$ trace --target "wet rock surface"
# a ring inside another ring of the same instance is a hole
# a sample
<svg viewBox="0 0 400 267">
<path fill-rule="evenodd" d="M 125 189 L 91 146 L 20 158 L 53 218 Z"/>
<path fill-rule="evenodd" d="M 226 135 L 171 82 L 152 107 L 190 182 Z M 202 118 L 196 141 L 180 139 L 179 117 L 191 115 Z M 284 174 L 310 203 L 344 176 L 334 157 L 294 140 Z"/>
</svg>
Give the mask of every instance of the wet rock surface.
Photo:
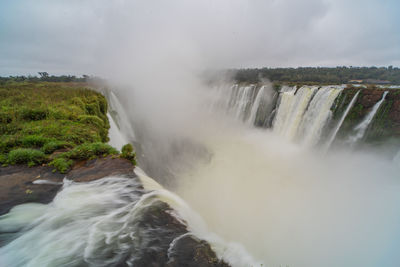
<svg viewBox="0 0 400 267">
<path fill-rule="evenodd" d="M 62 174 L 58 172 L 53 172 L 54 168 L 47 166 L 41 166 L 29 167 L 21 165 L 16 165 L 0 168 L 0 215 L 7 213 L 13 206 L 29 202 L 50 203 L 62 186 L 63 179 L 66 178 L 77 182 L 90 181 L 102 178 L 107 176 L 114 175 L 134 176 L 132 164 L 128 160 L 117 158 L 113 159 L 110 157 L 86 161 L 83 161 L 75 165 L 73 169 L 67 174 Z M 44 180 L 52 182 L 54 184 L 40 183 L 34 182 L 39 180 Z"/>
<path fill-rule="evenodd" d="M 208 243 L 195 237 L 188 232 L 184 224 L 171 215 L 172 211 L 167 204 L 160 201 L 157 205 L 149 207 L 139 224 L 141 229 L 152 229 L 153 233 L 150 237 L 141 238 L 147 242 L 146 248 L 141 251 L 141 256 L 133 261 L 133 266 L 150 266 L 155 267 L 164 266 L 171 267 L 196 266 L 225 267 L 230 266 L 218 258 Z M 124 263 L 119 266 L 128 266 Z"/>
</svg>

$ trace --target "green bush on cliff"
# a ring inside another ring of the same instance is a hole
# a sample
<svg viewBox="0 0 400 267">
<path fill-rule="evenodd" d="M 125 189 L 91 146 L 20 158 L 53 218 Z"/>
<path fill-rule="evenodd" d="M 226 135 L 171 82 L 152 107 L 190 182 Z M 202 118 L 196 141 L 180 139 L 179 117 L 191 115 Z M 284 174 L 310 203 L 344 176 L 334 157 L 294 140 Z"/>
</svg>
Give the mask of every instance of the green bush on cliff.
<svg viewBox="0 0 400 267">
<path fill-rule="evenodd" d="M 62 141 L 51 141 L 43 145 L 42 149 L 41 149 L 44 153 L 49 154 L 50 154 L 59 149 L 69 148 L 72 147 L 72 144 L 68 142 Z"/>
<path fill-rule="evenodd" d="M 42 152 L 38 150 L 26 148 L 18 148 L 20 149 L 13 150 L 8 154 L 8 158 L 7 162 L 11 164 L 28 164 L 29 166 L 33 166 L 45 162 L 46 158 L 45 154 Z"/>
<path fill-rule="evenodd" d="M 105 143 L 98 142 L 94 143 L 85 143 L 81 145 L 75 147 L 69 151 L 60 154 L 53 160 L 49 164 L 50 166 L 54 166 L 59 172 L 63 173 L 67 172 L 74 163 L 74 160 L 78 160 L 93 159 L 102 156 L 104 157 L 110 155 L 114 155 L 118 154 L 118 150 Z"/>
<path fill-rule="evenodd" d="M 19 140 L 21 140 L 21 143 L 24 148 L 25 147 L 29 148 L 30 147 L 41 147 L 48 142 L 49 142 L 49 138 L 41 137 L 43 136 L 31 135 L 27 135 L 29 136 L 25 136 Z"/>
<path fill-rule="evenodd" d="M 74 163 L 74 161 L 69 159 L 63 158 L 57 158 L 55 159 L 49 163 L 49 165 L 54 167 L 61 173 L 66 173 L 71 168 Z"/>
<path fill-rule="evenodd" d="M 23 120 L 32 121 L 42 120 L 46 118 L 48 113 L 48 112 L 45 108 L 39 107 L 37 108 L 23 108 L 21 112 L 21 117 Z"/>
<path fill-rule="evenodd" d="M 7 160 L 8 160 L 6 155 L 2 154 L 0 154 L 0 163 L 1 165 L 6 164 L 7 164 Z"/>
<path fill-rule="evenodd" d="M 133 163 L 133 165 L 136 165 L 136 155 L 133 150 L 133 146 L 132 145 L 128 143 L 129 144 L 124 145 L 121 150 L 121 158 L 123 158 L 127 159 Z"/>
<path fill-rule="evenodd" d="M 87 143 L 77 146 L 68 152 L 62 153 L 60 157 L 61 157 L 78 160 L 89 159 L 94 158 L 98 156 L 105 156 L 109 155 L 118 154 L 118 151 L 114 148 L 107 144 L 105 143 L 98 142 L 94 143 Z"/>
</svg>

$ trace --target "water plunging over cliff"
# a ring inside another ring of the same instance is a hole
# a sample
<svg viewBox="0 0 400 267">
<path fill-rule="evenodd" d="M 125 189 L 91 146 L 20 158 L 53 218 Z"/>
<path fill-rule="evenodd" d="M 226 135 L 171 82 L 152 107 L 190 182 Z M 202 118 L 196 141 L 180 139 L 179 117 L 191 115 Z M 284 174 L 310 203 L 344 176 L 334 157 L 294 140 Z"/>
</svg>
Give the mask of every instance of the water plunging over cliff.
<svg viewBox="0 0 400 267">
<path fill-rule="evenodd" d="M 349 112 L 354 105 L 360 92 L 360 90 L 358 90 L 356 94 L 355 94 L 350 102 L 347 107 L 345 111 L 342 115 L 339 121 L 335 127 L 327 143 L 326 144 L 326 149 L 330 149 L 329 148 L 335 139 L 337 134 L 341 127 Z"/>
<path fill-rule="evenodd" d="M 368 127 L 372 121 L 376 113 L 381 105 L 384 101 L 386 96 L 388 93 L 388 91 L 385 91 L 382 96 L 381 100 L 376 103 L 371 110 L 359 125 L 358 125 L 353 129 L 357 132 L 355 134 L 349 137 L 349 141 L 352 145 L 353 144 L 357 142 L 364 137 L 364 135 Z"/>
<path fill-rule="evenodd" d="M 226 93 L 218 95 L 229 99 L 228 102 L 219 101 L 225 104 L 228 111 L 241 121 L 246 121 L 251 128 L 261 117 L 262 125 L 268 125 L 267 121 L 274 117 L 272 127 L 274 132 L 286 138 L 290 141 L 298 141 L 308 146 L 313 146 L 318 144 L 324 132 L 325 128 L 330 121 L 332 113 L 331 109 L 334 102 L 343 89 L 341 86 L 324 86 L 320 88 L 316 86 L 304 86 L 299 88 L 293 87 L 282 87 L 277 101 L 273 100 L 273 93 L 269 95 L 269 101 L 262 100 L 265 96 L 268 89 L 265 85 L 258 88 L 255 86 L 242 86 L 234 85 L 229 93 L 226 86 L 222 92 Z"/>
<path fill-rule="evenodd" d="M 135 140 L 136 140 L 135 134 L 130 121 L 122 105 L 115 94 L 111 91 L 109 91 L 106 95 L 108 96 L 109 112 L 110 116 L 112 117 L 112 121 L 118 129 L 119 131 L 122 135 L 124 139 L 129 141 L 131 142 Z"/>
<path fill-rule="evenodd" d="M 252 105 L 250 115 L 247 122 L 248 122 L 249 125 L 254 125 L 258 109 L 265 91 L 265 86 L 261 86 L 261 87 L 258 92 L 253 104 Z"/>
</svg>

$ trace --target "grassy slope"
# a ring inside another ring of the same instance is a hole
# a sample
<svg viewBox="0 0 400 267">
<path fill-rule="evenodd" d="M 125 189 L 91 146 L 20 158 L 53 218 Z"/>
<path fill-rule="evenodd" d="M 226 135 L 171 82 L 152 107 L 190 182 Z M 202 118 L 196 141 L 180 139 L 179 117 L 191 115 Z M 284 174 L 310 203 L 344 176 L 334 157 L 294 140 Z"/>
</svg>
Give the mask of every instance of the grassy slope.
<svg viewBox="0 0 400 267">
<path fill-rule="evenodd" d="M 73 164 L 75 160 L 81 160 L 102 155 L 119 154 L 116 150 L 107 145 L 109 124 L 107 117 L 107 103 L 105 97 L 99 93 L 89 89 L 85 83 L 61 83 L 39 82 L 34 83 L 20 82 L 9 82 L 0 86 L 0 163 L 4 165 L 11 164 L 27 164 L 31 166 L 41 164 L 49 164 L 56 167 L 60 172 L 66 172 Z M 123 156 L 127 157 L 134 163 L 134 154 L 128 147 Z M 53 153 L 62 149 L 64 153 Z"/>
</svg>

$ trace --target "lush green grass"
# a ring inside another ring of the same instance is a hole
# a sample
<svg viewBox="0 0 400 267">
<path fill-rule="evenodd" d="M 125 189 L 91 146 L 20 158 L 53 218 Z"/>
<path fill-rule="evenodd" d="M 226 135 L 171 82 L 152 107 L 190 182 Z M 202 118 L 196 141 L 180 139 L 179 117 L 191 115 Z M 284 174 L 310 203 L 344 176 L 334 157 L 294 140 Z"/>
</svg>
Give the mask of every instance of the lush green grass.
<svg viewBox="0 0 400 267">
<path fill-rule="evenodd" d="M 45 154 L 41 151 L 33 149 L 27 148 L 17 148 L 19 149 L 12 150 L 8 155 L 7 161 L 11 164 L 22 164 L 26 163 L 30 166 L 33 166 L 45 162 L 46 158 Z"/>
<path fill-rule="evenodd" d="M 55 159 L 50 162 L 49 165 L 53 166 L 62 173 L 66 173 L 70 168 L 73 164 L 75 160 L 79 160 L 92 159 L 99 157 L 104 157 L 110 155 L 117 155 L 120 153 L 116 149 L 107 144 L 99 142 L 94 143 L 85 143 L 77 146 L 70 150 L 56 155 Z"/>
<path fill-rule="evenodd" d="M 105 97 L 98 92 L 88 89 L 87 84 L 81 83 L 24 82 L 8 82 L 0 85 L 0 164 L 4 165 L 11 164 L 26 164 L 30 166 L 47 163 L 62 172 L 68 171 L 75 161 L 119 153 L 115 149 L 107 145 L 109 124 L 107 117 L 107 103 Z M 54 155 L 50 155 L 58 150 L 65 151 Z M 134 160 L 134 151 L 132 155 Z"/>
</svg>

